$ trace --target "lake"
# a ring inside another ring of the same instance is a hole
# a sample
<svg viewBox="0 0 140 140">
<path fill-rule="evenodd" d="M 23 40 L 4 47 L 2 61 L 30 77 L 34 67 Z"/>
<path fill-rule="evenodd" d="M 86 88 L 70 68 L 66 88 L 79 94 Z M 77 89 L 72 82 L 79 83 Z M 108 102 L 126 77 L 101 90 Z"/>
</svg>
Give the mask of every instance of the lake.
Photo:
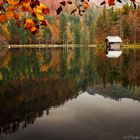
<svg viewBox="0 0 140 140">
<path fill-rule="evenodd" d="M 135 139 L 140 139 L 140 61 L 140 49 L 125 49 L 119 58 L 107 58 L 103 50 L 102 49 L 88 48 L 84 47 L 82 48 L 75 48 L 69 49 L 65 48 L 47 49 L 44 48 L 40 49 L 25 48 L 19 49 L 11 49 L 5 52 L 3 56 L 0 60 L 0 139 L 5 140 L 32 140 L 30 139 L 39 140 L 112 140 Z"/>
</svg>

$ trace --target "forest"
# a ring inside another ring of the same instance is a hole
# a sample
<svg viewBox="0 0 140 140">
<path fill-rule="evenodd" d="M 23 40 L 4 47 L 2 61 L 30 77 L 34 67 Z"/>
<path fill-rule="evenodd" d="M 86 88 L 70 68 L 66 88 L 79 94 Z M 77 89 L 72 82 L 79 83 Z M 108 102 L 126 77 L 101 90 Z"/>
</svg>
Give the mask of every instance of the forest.
<svg viewBox="0 0 140 140">
<path fill-rule="evenodd" d="M 66 1 L 60 2 L 60 6 L 55 12 L 51 9 L 55 8 L 52 5 L 47 7 L 46 4 L 39 3 L 39 1 L 35 0 L 31 3 L 30 1 L 20 3 L 16 3 L 19 1 L 8 0 L 9 5 L 6 7 L 4 2 L 1 3 L 0 22 L 0 45 L 15 44 L 76 44 L 103 44 L 106 36 L 111 35 L 117 35 L 121 37 L 124 44 L 140 44 L 140 29 L 139 25 L 140 17 L 140 9 L 139 5 L 136 6 L 134 2 L 130 3 L 126 3 L 120 6 L 117 6 L 108 2 L 108 5 L 103 3 L 102 2 L 100 6 L 94 5 L 87 1 L 80 1 L 84 3 L 79 9 L 77 5 L 71 4 L 70 1 Z M 78 9 L 73 9 L 76 7 Z"/>
</svg>

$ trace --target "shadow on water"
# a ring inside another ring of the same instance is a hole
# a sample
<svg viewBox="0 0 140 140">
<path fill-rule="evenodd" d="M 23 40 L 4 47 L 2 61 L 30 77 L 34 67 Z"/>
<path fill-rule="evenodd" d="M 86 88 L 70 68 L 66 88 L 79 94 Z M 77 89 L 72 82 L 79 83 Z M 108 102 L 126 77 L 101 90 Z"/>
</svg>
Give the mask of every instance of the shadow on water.
<svg viewBox="0 0 140 140">
<path fill-rule="evenodd" d="M 108 98 L 119 100 L 122 98 L 129 98 L 140 101 L 140 80 L 140 52 L 139 50 L 134 53 L 133 54 L 133 50 L 129 50 L 125 51 L 121 57 L 117 59 L 108 59 L 102 50 L 96 50 L 92 48 L 77 48 L 73 49 L 40 49 L 42 50 L 34 49 L 15 49 L 7 51 L 3 57 L 0 61 L 0 133 L 11 134 L 17 131 L 20 127 L 25 128 L 28 124 L 33 124 L 35 120 L 43 115 L 45 109 L 47 116 L 51 108 L 57 107 L 74 98 L 77 98 L 81 92 L 78 91 L 86 91 L 93 96 L 96 93 Z"/>
</svg>

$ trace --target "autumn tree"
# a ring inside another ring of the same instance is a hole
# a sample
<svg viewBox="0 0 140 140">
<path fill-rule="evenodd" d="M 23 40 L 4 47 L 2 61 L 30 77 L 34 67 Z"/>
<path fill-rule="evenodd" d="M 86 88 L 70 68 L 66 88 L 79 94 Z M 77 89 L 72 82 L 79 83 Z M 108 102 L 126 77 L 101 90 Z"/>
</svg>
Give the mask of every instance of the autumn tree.
<svg viewBox="0 0 140 140">
<path fill-rule="evenodd" d="M 67 9 L 68 6 L 72 5 L 70 14 L 75 15 L 77 15 L 81 17 L 87 12 L 88 12 L 89 7 L 93 5 L 96 5 L 96 3 L 92 3 L 92 4 L 88 1 L 84 0 L 76 0 L 74 3 L 74 0 L 53 1 L 53 3 L 57 2 L 57 8 L 51 9 L 50 10 L 51 6 L 47 6 L 52 4 L 48 3 L 45 5 L 38 0 L 16 0 L 18 1 L 12 0 L 1 0 L 0 3 L 0 21 L 1 25 L 5 25 L 10 20 L 14 20 L 15 24 L 20 28 L 19 32 L 23 31 L 24 30 L 22 29 L 27 30 L 33 34 L 34 34 L 38 33 L 40 29 L 44 26 L 50 29 L 51 33 L 51 38 L 52 42 L 58 42 L 63 39 L 60 39 L 63 35 L 60 37 L 60 32 L 64 31 L 65 27 L 62 27 L 65 21 L 61 23 L 61 30 L 59 30 L 58 16 L 64 12 L 70 12 Z M 106 13 L 107 10 L 103 10 L 103 12 L 102 17 L 100 17 L 97 23 L 97 33 L 99 32 L 98 27 L 103 29 L 103 33 L 102 36 L 105 36 L 109 31 L 109 25 L 107 21 L 108 16 Z M 116 2 L 117 1 L 120 3 L 124 2 L 120 0 L 104 0 L 100 3 L 101 7 L 103 5 L 114 6 Z M 51 16 L 51 14 L 55 15 L 55 19 L 57 24 L 51 23 L 49 21 L 46 17 L 46 15 Z M 117 20 L 117 16 L 113 11 L 112 13 L 112 21 L 116 21 Z M 132 4 L 134 10 L 136 7 L 136 1 L 134 0 L 130 0 Z M 24 40 L 19 43 L 24 43 L 27 41 L 25 40 L 30 40 L 32 39 L 27 39 L 23 37 L 24 35 L 23 34 L 22 38 Z M 13 35 L 13 39 L 16 43 L 16 41 Z M 28 32 L 25 32 L 25 35 L 28 34 Z M 105 22 L 106 24 L 108 26 L 105 26 Z M 77 28 L 76 26 L 74 30 Z M 23 29 L 21 27 L 22 25 Z M 16 31 L 15 34 L 17 33 L 18 34 Z M 99 21 L 99 26 L 98 24 Z M 105 37 L 100 37 L 103 38 Z"/>
</svg>

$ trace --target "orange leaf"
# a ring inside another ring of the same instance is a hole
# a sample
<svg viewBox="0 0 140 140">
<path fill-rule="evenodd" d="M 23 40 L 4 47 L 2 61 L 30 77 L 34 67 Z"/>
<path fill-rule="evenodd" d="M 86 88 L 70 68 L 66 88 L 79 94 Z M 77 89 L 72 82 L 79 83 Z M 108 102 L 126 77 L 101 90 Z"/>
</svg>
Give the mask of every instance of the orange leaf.
<svg viewBox="0 0 140 140">
<path fill-rule="evenodd" d="M 29 29 L 34 26 L 34 23 L 32 19 L 25 19 L 24 21 L 24 25 L 25 29 Z"/>
<path fill-rule="evenodd" d="M 13 17 L 13 13 L 14 12 L 10 11 L 6 13 L 6 18 L 5 16 L 6 20 L 13 18 L 11 17 Z"/>
<path fill-rule="evenodd" d="M 34 12 L 37 13 L 42 13 L 42 9 L 44 9 L 40 6 L 35 6 L 37 7 L 33 8 Z"/>
<path fill-rule="evenodd" d="M 0 15 L 0 22 L 4 22 L 5 18 L 5 15 L 1 14 Z"/>
<path fill-rule="evenodd" d="M 28 2 L 23 2 L 22 6 L 26 8 L 27 10 L 30 6 L 30 3 Z"/>
<path fill-rule="evenodd" d="M 90 6 L 89 5 L 86 1 L 84 4 L 84 9 L 86 9 Z"/>
<path fill-rule="evenodd" d="M 19 20 L 19 15 L 16 13 L 14 13 L 14 18 L 17 20 Z"/>
<path fill-rule="evenodd" d="M 14 5 L 17 4 L 17 1 L 11 0 L 7 0 L 8 4 Z"/>
<path fill-rule="evenodd" d="M 34 32 L 38 29 L 35 27 L 31 27 L 30 30 L 30 32 Z"/>
<path fill-rule="evenodd" d="M 11 11 L 15 9 L 14 8 L 13 6 L 9 6 L 7 9 L 7 11 Z"/>
<path fill-rule="evenodd" d="M 36 13 L 37 18 L 40 20 L 44 20 L 44 15 L 40 13 Z"/>
<path fill-rule="evenodd" d="M 27 11 L 32 12 L 32 8 L 30 6 L 30 2 L 26 1 L 28 2 L 23 2 L 22 7 L 21 11 L 22 10 L 23 11 Z"/>
</svg>

